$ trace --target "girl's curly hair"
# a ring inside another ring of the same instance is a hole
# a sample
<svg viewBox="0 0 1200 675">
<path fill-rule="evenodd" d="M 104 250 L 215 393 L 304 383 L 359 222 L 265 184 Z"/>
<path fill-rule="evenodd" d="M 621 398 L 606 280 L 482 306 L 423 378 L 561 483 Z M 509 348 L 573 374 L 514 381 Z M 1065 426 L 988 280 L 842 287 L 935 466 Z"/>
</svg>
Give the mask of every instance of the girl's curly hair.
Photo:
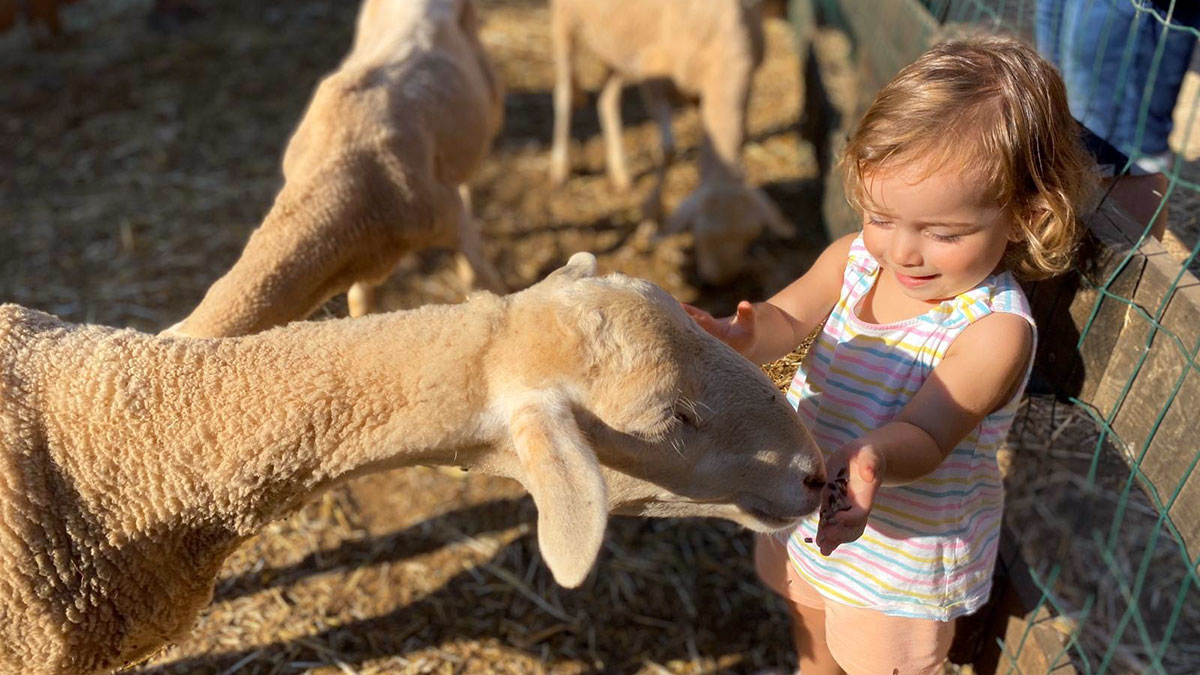
<svg viewBox="0 0 1200 675">
<path fill-rule="evenodd" d="M 949 41 L 933 47 L 899 73 L 880 90 L 850 138 L 841 161 L 847 199 L 860 213 L 869 195 L 864 194 L 865 175 L 907 162 L 920 161 L 930 174 L 949 165 L 982 176 L 1001 205 L 1011 210 L 1020 231 L 1006 253 L 1005 266 L 1021 279 L 1036 280 L 1068 270 L 1082 230 L 1078 217 L 1095 186 L 1094 162 L 1082 146 L 1079 129 L 1068 108 L 1065 87 L 1056 69 L 1033 49 L 1013 38 L 990 36 Z"/>
</svg>

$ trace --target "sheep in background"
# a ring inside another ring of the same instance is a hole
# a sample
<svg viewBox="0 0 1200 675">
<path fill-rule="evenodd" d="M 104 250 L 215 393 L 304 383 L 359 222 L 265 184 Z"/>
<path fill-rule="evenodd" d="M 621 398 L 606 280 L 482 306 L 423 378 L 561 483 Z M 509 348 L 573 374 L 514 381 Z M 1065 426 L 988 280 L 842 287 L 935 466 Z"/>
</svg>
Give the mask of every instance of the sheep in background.
<svg viewBox="0 0 1200 675">
<path fill-rule="evenodd" d="M 723 284 L 732 280 L 741 270 L 749 248 L 761 233 L 764 226 L 776 236 L 790 238 L 795 236 L 795 230 L 765 193 L 760 189 L 749 186 L 735 173 L 729 171 L 719 162 L 713 161 L 702 152 L 700 171 L 701 177 L 698 187 L 684 199 L 668 218 L 660 233 L 666 235 L 692 230 L 697 272 L 702 281 L 712 284 Z"/>
<path fill-rule="evenodd" d="M 242 336 L 306 317 L 336 293 L 347 292 L 351 316 L 360 316 L 374 309 L 373 289 L 388 277 L 404 254 L 431 247 L 458 247 L 460 275 L 468 286 L 476 275 L 483 286 L 498 293 L 504 290 L 500 275 L 484 256 L 479 232 L 469 212 L 465 184 L 480 165 L 502 121 L 502 89 L 479 40 L 476 11 L 471 0 L 366 0 L 360 10 L 353 47 L 338 69 L 320 83 L 282 158 L 285 184 L 261 226 L 252 235 L 236 264 L 211 286 L 194 312 L 167 332 L 194 337 Z"/>
<path fill-rule="evenodd" d="M 675 155 L 669 98 L 672 89 L 698 98 L 705 137 L 701 151 L 701 184 L 670 219 L 664 232 L 680 231 L 690 226 L 695 233 L 699 275 L 710 283 L 725 283 L 739 271 L 747 248 L 765 226 L 780 237 L 793 237 L 795 231 L 761 189 L 746 184 L 739 167 L 746 126 L 746 113 L 753 74 L 763 59 L 764 45 L 762 6 L 759 0 L 551 0 L 551 19 L 556 81 L 554 93 L 555 116 L 551 158 L 551 179 L 561 185 L 569 174 L 568 148 L 576 40 L 585 44 L 610 70 L 597 102 L 606 151 L 608 175 L 618 190 L 628 190 L 631 182 L 624 156 L 620 111 L 621 88 L 628 81 L 639 82 L 644 101 L 659 127 L 662 144 L 657 181 L 644 207 L 649 217 L 661 219 L 661 193 L 666 172 Z"/>
<path fill-rule="evenodd" d="M 13 305 L 0 306 L 0 672 L 91 673 L 121 666 L 185 632 L 210 596 L 223 559 L 267 523 L 295 511 L 313 495 L 363 473 L 417 464 L 460 466 L 517 479 L 530 491 L 538 509 L 538 541 L 543 558 L 560 584 L 573 587 L 584 581 L 600 549 L 609 514 L 724 517 L 763 532 L 787 528 L 817 506 L 824 470 L 815 442 L 762 371 L 698 328 L 674 299 L 656 285 L 618 275 L 594 278 L 595 257 L 577 253 L 567 265 L 528 289 L 508 296 L 476 293 L 464 303 L 350 319 L 296 323 L 252 336 L 227 339 L 182 339 L 66 322 Z"/>
</svg>

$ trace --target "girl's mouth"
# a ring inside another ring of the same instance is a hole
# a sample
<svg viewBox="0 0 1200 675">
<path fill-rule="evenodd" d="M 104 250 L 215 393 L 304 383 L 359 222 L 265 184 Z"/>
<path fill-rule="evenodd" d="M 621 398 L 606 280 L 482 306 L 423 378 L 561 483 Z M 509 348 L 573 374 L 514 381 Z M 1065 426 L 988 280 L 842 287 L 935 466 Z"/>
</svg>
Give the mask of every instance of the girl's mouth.
<svg viewBox="0 0 1200 675">
<path fill-rule="evenodd" d="M 919 287 L 934 279 L 940 275 L 935 274 L 920 276 L 911 276 L 899 272 L 895 272 L 896 279 L 903 285 L 907 287 L 914 288 Z"/>
</svg>

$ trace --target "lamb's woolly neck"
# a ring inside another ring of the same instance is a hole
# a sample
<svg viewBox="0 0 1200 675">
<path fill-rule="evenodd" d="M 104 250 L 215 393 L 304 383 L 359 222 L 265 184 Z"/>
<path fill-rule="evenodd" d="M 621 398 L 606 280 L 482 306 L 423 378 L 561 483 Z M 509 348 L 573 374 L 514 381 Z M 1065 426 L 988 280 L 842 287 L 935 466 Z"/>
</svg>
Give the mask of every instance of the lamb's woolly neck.
<svg viewBox="0 0 1200 675">
<path fill-rule="evenodd" d="M 482 295 L 463 305 L 435 307 L 352 320 L 298 323 L 254 336 L 224 340 L 154 339 L 130 332 L 93 329 L 68 332 L 50 344 L 45 402 L 51 454 L 68 471 L 91 474 L 89 484 L 118 490 L 130 485 L 153 502 L 147 506 L 165 526 L 182 517 L 211 519 L 244 536 L 329 484 L 367 470 L 408 464 L 446 462 L 480 443 L 478 415 L 485 396 L 472 365 L 485 363 L 489 343 L 503 314 L 500 299 Z"/>
<path fill-rule="evenodd" d="M 390 164 L 386 167 L 373 163 L 371 155 L 348 153 L 345 160 L 332 161 L 313 176 L 290 181 L 283 188 L 262 225 L 255 230 L 235 265 L 209 288 L 201 302 L 182 323 L 183 332 L 193 337 L 223 337 L 249 335 L 305 317 L 334 295 L 345 291 L 355 280 L 384 278 L 393 270 L 399 252 L 428 246 L 435 230 L 435 214 L 427 194 L 413 195 L 421 187 L 408 179 L 401 166 Z M 384 216 L 390 213 L 405 213 L 403 228 Z M 385 192 L 374 188 L 385 183 L 390 186 Z"/>
</svg>

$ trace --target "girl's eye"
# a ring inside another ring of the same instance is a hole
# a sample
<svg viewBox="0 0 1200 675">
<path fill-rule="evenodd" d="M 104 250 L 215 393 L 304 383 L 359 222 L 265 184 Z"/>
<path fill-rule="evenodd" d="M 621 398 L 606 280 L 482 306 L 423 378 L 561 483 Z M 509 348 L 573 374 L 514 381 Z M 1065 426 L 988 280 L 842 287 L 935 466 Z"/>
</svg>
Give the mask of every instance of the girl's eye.
<svg viewBox="0 0 1200 675">
<path fill-rule="evenodd" d="M 930 232 L 930 237 L 939 242 L 946 243 L 957 243 L 961 237 L 960 235 L 944 235 Z"/>
<path fill-rule="evenodd" d="M 873 216 L 868 216 L 868 223 L 872 225 L 883 227 L 887 227 L 891 225 L 890 221 L 885 221 Z"/>
</svg>

